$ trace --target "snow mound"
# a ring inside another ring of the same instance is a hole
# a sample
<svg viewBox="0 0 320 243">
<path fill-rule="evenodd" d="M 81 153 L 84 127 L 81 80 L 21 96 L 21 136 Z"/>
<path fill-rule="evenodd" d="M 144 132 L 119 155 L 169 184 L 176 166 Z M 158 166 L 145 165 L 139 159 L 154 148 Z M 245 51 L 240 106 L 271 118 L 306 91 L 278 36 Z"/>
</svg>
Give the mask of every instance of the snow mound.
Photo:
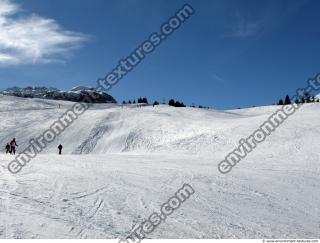
<svg viewBox="0 0 320 243">
<path fill-rule="evenodd" d="M 223 154 L 228 150 L 232 151 L 237 145 L 240 139 L 248 136 L 264 122 L 278 107 L 273 106 L 231 111 L 204 110 L 191 108 L 175 108 L 164 105 L 139 107 L 135 105 L 95 104 L 57 138 L 56 142 L 49 145 L 43 153 L 56 153 L 56 148 L 59 143 L 64 144 L 64 153 L 71 154 L 96 154 L 119 153 L 174 153 L 200 155 Z M 21 144 L 20 148 L 27 146 L 31 138 L 38 137 L 72 106 L 72 102 L 53 101 L 40 99 L 28 99 L 5 96 L 0 96 L 0 112 L 2 116 L 2 126 L 0 137 L 1 141 L 8 141 L 15 136 Z M 297 140 L 295 135 L 300 129 L 288 121 L 289 126 L 288 131 L 281 139 L 291 141 Z M 319 103 L 304 106 L 305 112 L 300 112 L 305 116 L 313 111 L 317 113 Z M 304 120 L 296 124 L 307 124 Z M 267 140 L 264 144 L 274 145 Z M 306 135 L 310 130 L 305 130 Z M 313 116 L 311 120 L 317 120 Z"/>
<path fill-rule="evenodd" d="M 64 147 L 64 152 L 70 154 L 99 154 L 128 152 L 139 153 L 160 153 L 170 151 L 174 151 L 178 153 L 204 154 L 219 150 L 225 145 L 231 143 L 224 132 L 227 121 L 240 116 L 229 112 L 202 110 L 191 108 L 175 108 L 164 105 L 156 106 L 147 106 L 141 107 L 137 105 L 95 104 L 74 123 L 74 124 L 58 137 L 57 143 L 62 143 Z M 28 99 L 9 96 L 0 96 L 0 113 L 4 116 L 0 136 L 1 141 L 8 141 L 14 133 L 21 144 L 21 148 L 28 145 L 28 141 L 33 137 L 37 137 L 44 131 L 68 109 L 72 106 L 72 102 L 37 99 Z M 56 143 L 48 145 L 47 149 L 44 153 L 56 153 Z M 13 124 L 17 129 L 13 130 Z"/>
</svg>

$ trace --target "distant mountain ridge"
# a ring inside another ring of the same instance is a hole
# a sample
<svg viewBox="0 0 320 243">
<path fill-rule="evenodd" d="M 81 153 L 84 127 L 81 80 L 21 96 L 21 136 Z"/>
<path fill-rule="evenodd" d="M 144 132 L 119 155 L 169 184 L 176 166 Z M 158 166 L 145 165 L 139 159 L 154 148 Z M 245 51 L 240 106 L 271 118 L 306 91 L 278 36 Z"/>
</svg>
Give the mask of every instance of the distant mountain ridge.
<svg viewBox="0 0 320 243">
<path fill-rule="evenodd" d="M 90 87 L 80 86 L 75 87 L 68 91 L 63 91 L 56 88 L 49 87 L 49 88 L 45 87 L 35 86 L 29 86 L 24 88 L 16 87 L 12 87 L 0 92 L 0 94 L 9 96 L 13 96 L 27 98 L 38 98 L 42 99 L 61 100 L 77 102 L 81 102 L 86 98 L 90 98 L 92 101 L 92 103 L 117 103 L 117 101 L 110 95 L 106 93 L 96 91 L 96 89 Z"/>
</svg>

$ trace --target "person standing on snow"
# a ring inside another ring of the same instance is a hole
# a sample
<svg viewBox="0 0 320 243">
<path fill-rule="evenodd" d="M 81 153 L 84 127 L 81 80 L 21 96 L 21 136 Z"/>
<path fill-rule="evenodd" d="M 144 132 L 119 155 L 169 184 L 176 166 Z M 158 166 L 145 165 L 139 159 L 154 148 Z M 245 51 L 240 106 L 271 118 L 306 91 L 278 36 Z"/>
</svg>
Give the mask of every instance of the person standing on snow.
<svg viewBox="0 0 320 243">
<path fill-rule="evenodd" d="M 62 153 L 63 146 L 60 144 L 58 147 L 59 151 L 59 155 L 63 154 Z"/>
<path fill-rule="evenodd" d="M 6 153 L 6 154 L 11 153 L 11 151 L 10 153 L 11 147 L 9 143 L 7 143 L 6 147 L 5 145 Z"/>
<path fill-rule="evenodd" d="M 15 138 L 13 138 L 13 139 L 10 143 L 11 149 L 10 150 L 10 154 L 14 154 L 14 156 L 16 151 L 16 147 L 18 147 L 18 146 L 16 142 Z"/>
</svg>

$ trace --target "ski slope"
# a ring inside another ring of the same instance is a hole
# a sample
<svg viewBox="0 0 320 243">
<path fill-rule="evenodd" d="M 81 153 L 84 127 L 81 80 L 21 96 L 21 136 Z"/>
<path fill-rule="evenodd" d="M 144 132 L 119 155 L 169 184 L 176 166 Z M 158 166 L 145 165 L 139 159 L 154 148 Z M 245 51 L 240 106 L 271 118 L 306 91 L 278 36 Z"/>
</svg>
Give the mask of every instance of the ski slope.
<svg viewBox="0 0 320 243">
<path fill-rule="evenodd" d="M 112 104 L 95 104 L 17 175 L 9 174 L 7 164 L 14 158 L 10 155 L 0 154 L 0 238 L 120 238 L 129 235 L 133 226 L 142 222 L 151 214 L 159 211 L 161 204 L 165 203 L 184 183 L 189 183 L 197 192 L 153 232 L 148 238 L 200 239 L 205 238 L 320 238 L 320 128 L 318 124 L 320 117 L 319 104 L 306 104 L 262 144 L 235 167 L 230 174 L 222 175 L 217 170 L 218 163 L 238 145 L 239 139 L 248 136 L 264 122 L 278 107 L 272 106 L 230 111 L 203 110 L 191 108 L 174 108 L 163 105 L 155 107 L 120 106 Z M 3 146 L 15 136 L 19 145 L 18 152 L 28 146 L 28 141 L 42 133 L 74 103 L 69 102 L 0 96 L 0 140 Z M 57 156 L 57 146 L 61 143 L 64 147 L 62 156 Z"/>
</svg>

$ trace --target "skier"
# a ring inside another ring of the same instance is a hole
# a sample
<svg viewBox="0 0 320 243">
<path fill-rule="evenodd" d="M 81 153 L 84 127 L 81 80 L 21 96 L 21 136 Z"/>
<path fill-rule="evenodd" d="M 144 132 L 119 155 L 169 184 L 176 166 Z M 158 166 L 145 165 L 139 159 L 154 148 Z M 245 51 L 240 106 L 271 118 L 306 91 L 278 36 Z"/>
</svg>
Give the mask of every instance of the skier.
<svg viewBox="0 0 320 243">
<path fill-rule="evenodd" d="M 10 143 L 11 149 L 10 150 L 10 154 L 14 154 L 14 156 L 16 151 L 16 147 L 18 147 L 18 146 L 16 142 L 15 138 L 13 138 L 13 139 Z"/>
<path fill-rule="evenodd" d="M 6 154 L 11 153 L 11 151 L 10 153 L 11 147 L 9 143 L 7 143 L 6 147 L 5 145 L 6 153 Z"/>
<path fill-rule="evenodd" d="M 59 151 L 59 155 L 63 154 L 62 153 L 63 146 L 60 144 L 58 147 Z"/>
</svg>

